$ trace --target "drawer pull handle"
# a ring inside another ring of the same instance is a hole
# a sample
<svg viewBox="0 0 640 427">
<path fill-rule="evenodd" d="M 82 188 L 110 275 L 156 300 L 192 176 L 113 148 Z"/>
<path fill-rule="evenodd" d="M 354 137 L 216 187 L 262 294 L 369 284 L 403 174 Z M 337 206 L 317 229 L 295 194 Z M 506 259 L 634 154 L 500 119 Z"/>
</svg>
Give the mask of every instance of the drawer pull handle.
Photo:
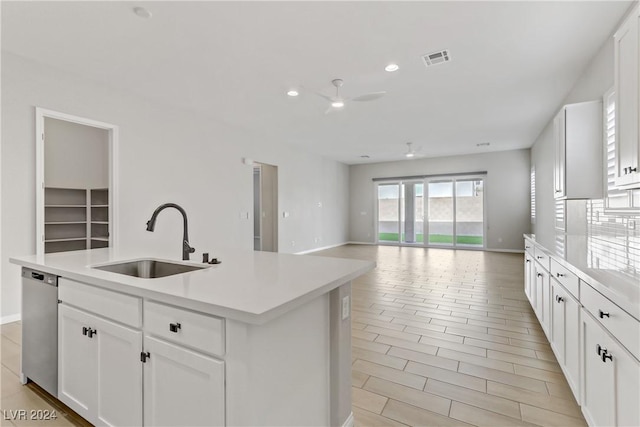
<svg viewBox="0 0 640 427">
<path fill-rule="evenodd" d="M 607 359 L 611 360 L 613 363 L 613 356 L 608 353 L 607 350 L 603 350 L 602 353 L 602 361 L 605 363 L 607 363 Z"/>
<path fill-rule="evenodd" d="M 82 329 L 82 333 L 84 336 L 88 336 L 87 335 L 90 330 L 90 328 L 84 327 Z"/>
<path fill-rule="evenodd" d="M 97 330 L 93 329 L 89 329 L 87 333 L 87 335 L 89 338 L 93 338 L 93 335 L 97 335 Z"/>
<path fill-rule="evenodd" d="M 536 256 L 537 259 L 542 259 L 545 257 L 543 256 Z"/>
<path fill-rule="evenodd" d="M 596 347 L 597 353 L 599 356 L 607 353 L 607 349 L 606 349 L 602 347 L 598 344 Z"/>
<path fill-rule="evenodd" d="M 525 246 L 525 249 L 529 249 L 532 247 L 529 246 Z"/>
<path fill-rule="evenodd" d="M 561 273 L 556 273 L 556 277 L 561 278 L 561 277 L 565 277 L 565 274 Z"/>
<path fill-rule="evenodd" d="M 176 333 L 181 329 L 181 324 L 176 322 L 177 323 L 170 323 L 169 328 L 170 331 Z"/>
<path fill-rule="evenodd" d="M 537 277 L 543 277 L 543 274 L 541 273 L 537 273 Z"/>
<path fill-rule="evenodd" d="M 560 296 L 556 295 L 556 302 L 560 303 L 564 301 L 564 298 Z"/>
<path fill-rule="evenodd" d="M 602 319 L 605 317 L 609 318 L 610 316 L 611 315 L 607 312 L 603 312 L 600 308 L 599 310 L 599 318 Z"/>
<path fill-rule="evenodd" d="M 531 260 L 530 259 L 526 259 L 526 263 L 530 263 Z"/>
</svg>

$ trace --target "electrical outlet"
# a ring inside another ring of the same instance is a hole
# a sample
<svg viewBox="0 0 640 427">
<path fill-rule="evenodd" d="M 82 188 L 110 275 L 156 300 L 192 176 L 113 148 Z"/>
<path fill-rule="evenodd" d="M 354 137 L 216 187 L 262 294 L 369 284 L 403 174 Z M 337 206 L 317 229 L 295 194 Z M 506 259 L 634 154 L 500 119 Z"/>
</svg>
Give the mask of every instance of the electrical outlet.
<svg viewBox="0 0 640 427">
<path fill-rule="evenodd" d="M 291 246 L 294 247 L 295 247 L 296 242 L 293 240 L 291 242 Z"/>
<path fill-rule="evenodd" d="M 288 213 L 290 212 L 284 211 L 282 214 L 283 218 L 288 218 L 290 214 Z"/>
<path fill-rule="evenodd" d="M 349 296 L 345 296 L 342 300 L 342 320 L 349 318 L 350 312 L 350 298 Z"/>
</svg>

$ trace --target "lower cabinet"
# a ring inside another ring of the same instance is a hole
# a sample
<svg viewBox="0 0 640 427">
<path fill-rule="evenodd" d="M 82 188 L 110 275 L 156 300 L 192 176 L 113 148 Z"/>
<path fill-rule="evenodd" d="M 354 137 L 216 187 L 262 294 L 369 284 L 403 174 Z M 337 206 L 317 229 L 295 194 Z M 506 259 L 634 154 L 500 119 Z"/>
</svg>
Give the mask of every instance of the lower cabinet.
<svg viewBox="0 0 640 427">
<path fill-rule="evenodd" d="M 580 336 L 579 332 L 580 324 L 580 303 L 561 285 L 555 279 L 551 279 L 550 285 L 551 293 L 551 322 L 549 340 L 558 361 L 573 392 L 578 402 L 580 401 Z"/>
<path fill-rule="evenodd" d="M 524 277 L 524 288 L 525 294 L 533 306 L 532 295 L 532 285 L 533 263 L 533 259 L 529 254 L 525 253 L 524 270 L 525 270 Z"/>
<path fill-rule="evenodd" d="M 549 336 L 550 316 L 550 293 L 549 274 L 547 270 L 538 263 L 536 262 L 534 267 L 535 273 L 535 290 L 534 303 L 533 307 L 545 333 Z"/>
<path fill-rule="evenodd" d="M 145 425 L 154 426 L 221 426 L 225 424 L 225 377 L 224 362 L 156 338 L 145 335 L 144 340 L 144 389 L 145 393 L 144 406 L 144 415 Z"/>
<path fill-rule="evenodd" d="M 609 334 L 585 309 L 581 309 L 582 369 L 582 376 L 581 391 L 583 413 L 590 426 L 640 426 L 640 363 Z"/>
<path fill-rule="evenodd" d="M 142 365 L 139 360 L 139 354 L 142 347 L 142 332 L 118 324 L 63 304 L 59 305 L 59 399 L 83 417 L 95 425 L 120 425 L 125 426 L 142 425 Z"/>
</svg>

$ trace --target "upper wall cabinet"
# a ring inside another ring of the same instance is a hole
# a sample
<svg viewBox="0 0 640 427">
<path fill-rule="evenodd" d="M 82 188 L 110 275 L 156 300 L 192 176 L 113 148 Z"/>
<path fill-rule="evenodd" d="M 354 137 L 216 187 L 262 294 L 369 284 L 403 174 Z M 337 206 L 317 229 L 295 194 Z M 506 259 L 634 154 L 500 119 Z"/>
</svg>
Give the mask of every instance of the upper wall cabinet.
<svg viewBox="0 0 640 427">
<path fill-rule="evenodd" d="M 556 199 L 598 199 L 603 197 L 602 135 L 602 101 L 592 101 L 580 103 L 565 105 L 556 116 L 554 120 L 555 155 L 554 176 L 554 182 L 555 188 L 554 195 Z"/>
<path fill-rule="evenodd" d="M 614 35 L 615 51 L 615 80 L 616 112 L 615 123 L 617 136 L 616 141 L 616 186 L 623 189 L 640 188 L 640 144 L 639 140 L 640 88 L 639 82 L 640 78 L 640 42 L 639 38 L 640 16 L 637 5 Z"/>
</svg>

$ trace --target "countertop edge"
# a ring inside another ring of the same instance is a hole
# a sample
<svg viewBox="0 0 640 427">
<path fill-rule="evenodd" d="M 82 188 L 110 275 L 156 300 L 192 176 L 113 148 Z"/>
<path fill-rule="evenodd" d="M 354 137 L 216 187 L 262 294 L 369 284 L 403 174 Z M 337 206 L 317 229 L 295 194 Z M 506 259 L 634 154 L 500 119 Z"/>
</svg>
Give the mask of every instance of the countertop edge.
<svg viewBox="0 0 640 427">
<path fill-rule="evenodd" d="M 316 298 L 329 292 L 375 268 L 376 262 L 357 260 L 368 264 L 329 282 L 324 285 L 269 310 L 259 313 L 247 312 L 192 299 L 141 288 L 112 280 L 107 280 L 49 265 L 45 265 L 15 257 L 9 257 L 10 263 L 55 275 L 71 280 L 99 287 L 104 289 L 181 307 L 249 324 L 260 325 L 272 320 Z"/>
</svg>

